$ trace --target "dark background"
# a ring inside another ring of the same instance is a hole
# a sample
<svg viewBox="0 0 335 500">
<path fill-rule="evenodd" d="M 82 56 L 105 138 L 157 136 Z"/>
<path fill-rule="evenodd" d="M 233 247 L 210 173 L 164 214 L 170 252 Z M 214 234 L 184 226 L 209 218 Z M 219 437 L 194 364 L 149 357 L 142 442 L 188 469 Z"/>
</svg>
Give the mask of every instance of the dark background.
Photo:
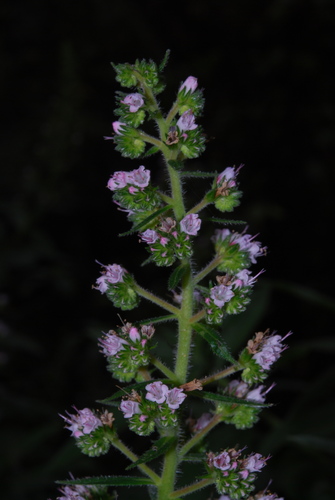
<svg viewBox="0 0 335 500">
<path fill-rule="evenodd" d="M 144 1 L 10 1 L 1 4 L 1 137 L 1 246 L 0 401 L 1 497 L 10 500 L 40 500 L 58 496 L 53 481 L 68 477 L 69 470 L 76 476 L 117 473 L 128 463 L 116 452 L 95 460 L 81 456 L 57 415 L 72 407 L 95 407 L 95 400 L 109 396 L 115 389 L 95 342 L 99 335 L 119 323 L 116 310 L 92 286 L 100 271 L 95 259 L 107 264 L 117 262 L 134 272 L 146 253 L 136 242 L 136 236 L 117 240 L 114 234 L 128 228 L 124 218 L 115 210 L 105 186 L 112 171 L 137 168 L 141 161 L 124 160 L 102 136 L 111 134 L 116 85 L 110 62 L 133 62 L 137 57 L 160 61 L 168 47 L 172 56 L 166 72 L 167 90 L 160 100 L 167 111 L 181 81 L 190 75 L 198 77 L 199 85 L 205 89 L 206 104 L 202 124 L 209 138 L 207 150 L 199 159 L 188 163 L 189 167 L 222 171 L 226 166 L 245 163 L 239 177 L 244 201 L 234 216 L 248 220 L 249 231 L 269 247 L 268 255 L 257 267 L 266 267 L 247 313 L 227 321 L 224 333 L 236 352 L 254 331 L 271 327 L 283 335 L 290 329 L 295 333 L 288 340 L 291 347 L 277 364 L 271 380 L 278 382 L 268 398 L 277 405 L 263 412 L 264 419 L 251 431 L 235 433 L 221 427 L 213 443 L 213 450 L 237 443 L 273 456 L 261 477 L 260 489 L 273 477 L 272 489 L 287 499 L 334 500 L 333 474 L 335 449 L 334 364 L 333 230 L 334 150 L 334 80 L 331 75 L 335 45 L 335 7 L 332 1 L 267 0 L 263 2 L 198 0 L 174 2 Z M 164 279 L 157 282 L 157 269 L 148 266 L 137 275 L 141 283 L 163 294 Z M 205 235 L 199 239 L 200 262 L 209 260 L 211 248 Z M 141 308 L 122 317 L 130 320 L 153 315 L 144 301 Z M 159 181 L 161 164 L 156 156 L 145 162 Z M 195 364 L 211 371 L 213 362 L 195 351 Z M 190 181 L 185 188 L 192 194 L 202 193 L 203 182 Z M 131 490 L 119 489 L 120 498 L 130 498 Z M 143 445 L 131 434 L 135 452 Z M 208 489 L 193 498 L 210 498 Z"/>
</svg>

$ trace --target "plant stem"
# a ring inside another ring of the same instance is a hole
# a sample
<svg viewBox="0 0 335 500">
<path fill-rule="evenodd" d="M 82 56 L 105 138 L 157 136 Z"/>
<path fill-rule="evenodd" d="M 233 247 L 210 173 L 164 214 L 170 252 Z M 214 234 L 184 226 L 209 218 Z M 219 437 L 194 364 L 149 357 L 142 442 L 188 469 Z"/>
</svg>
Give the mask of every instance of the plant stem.
<svg viewBox="0 0 335 500">
<path fill-rule="evenodd" d="M 221 416 L 219 415 L 214 415 L 213 417 L 207 425 L 193 436 L 179 451 L 179 458 L 183 457 L 190 449 L 194 446 L 212 429 L 221 421 Z"/>
<path fill-rule="evenodd" d="M 113 437 L 111 440 L 112 445 L 124 454 L 128 458 L 133 462 L 137 461 L 138 460 L 138 456 L 133 453 L 118 437 Z M 157 486 L 161 483 L 161 479 L 151 468 L 146 465 L 142 464 L 137 465 L 137 467 L 144 473 L 152 479 Z"/>
<path fill-rule="evenodd" d="M 178 381 L 176 376 L 172 370 L 171 370 L 164 364 L 158 359 L 155 357 L 153 355 L 150 359 L 151 363 L 165 375 L 172 381 L 177 383 Z"/>
<path fill-rule="evenodd" d="M 203 386 L 221 379 L 226 377 L 236 372 L 241 370 L 243 368 L 239 365 L 232 365 L 232 366 L 213 375 L 202 379 L 200 381 Z"/>
<path fill-rule="evenodd" d="M 180 489 L 173 492 L 169 497 L 171 500 L 174 499 L 180 498 L 186 495 L 201 489 L 209 485 L 214 483 L 214 480 L 211 478 L 205 478 L 193 484 Z"/>
<path fill-rule="evenodd" d="M 173 491 L 174 487 L 176 471 L 177 463 L 177 453 L 176 448 L 177 444 L 176 444 L 167 451 L 164 457 L 164 461 L 163 470 L 161 478 L 161 484 L 158 488 L 157 500 L 167 500 Z"/>
<path fill-rule="evenodd" d="M 213 270 L 221 263 L 222 259 L 222 257 L 220 256 L 216 256 L 207 266 L 194 277 L 194 283 L 198 283 L 200 281 Z"/>
<path fill-rule="evenodd" d="M 138 294 L 139 295 L 156 304 L 170 312 L 178 316 L 181 310 L 166 301 L 158 297 L 154 294 L 146 290 L 141 287 L 136 283 L 134 283 L 134 289 Z"/>
</svg>

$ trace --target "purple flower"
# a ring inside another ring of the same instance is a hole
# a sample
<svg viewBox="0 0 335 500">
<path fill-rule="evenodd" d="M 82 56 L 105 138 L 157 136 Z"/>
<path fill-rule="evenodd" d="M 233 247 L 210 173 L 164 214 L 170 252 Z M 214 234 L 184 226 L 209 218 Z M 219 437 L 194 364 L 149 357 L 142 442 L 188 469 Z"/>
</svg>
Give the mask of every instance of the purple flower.
<svg viewBox="0 0 335 500">
<path fill-rule="evenodd" d="M 127 341 L 118 337 L 113 331 L 112 333 L 108 332 L 102 339 L 99 339 L 99 344 L 101 348 L 102 346 L 102 352 L 107 356 L 113 356 L 119 352 L 119 351 L 124 349 L 123 344 L 127 344 Z"/>
<path fill-rule="evenodd" d="M 61 416 L 69 425 L 65 427 L 73 433 L 71 435 L 77 438 L 85 434 L 89 434 L 94 431 L 97 427 L 102 426 L 101 420 L 95 416 L 93 412 L 89 408 L 85 408 L 82 410 L 76 410 L 78 414 L 74 415 L 68 413 L 68 417 Z"/>
<path fill-rule="evenodd" d="M 183 113 L 177 122 L 177 126 L 180 130 L 181 131 L 185 131 L 192 130 L 197 128 L 197 124 L 195 122 L 195 118 L 191 108 Z"/>
<path fill-rule="evenodd" d="M 141 240 L 150 245 L 155 243 L 159 237 L 156 231 L 155 230 L 147 229 L 147 230 L 140 234 Z"/>
<path fill-rule="evenodd" d="M 258 453 L 254 453 L 247 458 L 243 461 L 244 468 L 250 472 L 257 472 L 261 470 L 265 465 L 267 458 L 262 457 L 262 455 Z"/>
<path fill-rule="evenodd" d="M 186 397 L 186 395 L 183 391 L 183 390 L 176 387 L 168 391 L 166 398 L 166 402 L 170 409 L 175 409 L 179 408 L 179 407 Z"/>
<path fill-rule="evenodd" d="M 203 414 L 202 414 L 193 426 L 192 429 L 193 432 L 198 432 L 208 425 L 208 424 L 212 419 L 213 415 L 210 413 L 205 413 Z"/>
<path fill-rule="evenodd" d="M 129 331 L 129 336 L 132 342 L 140 341 L 141 337 L 139 333 L 137 328 L 135 327 L 131 327 Z"/>
<path fill-rule="evenodd" d="M 134 184 L 134 185 L 142 188 L 147 187 L 150 181 L 150 170 L 146 170 L 144 166 L 140 166 L 138 169 L 134 170 L 130 173 L 129 183 Z"/>
<path fill-rule="evenodd" d="M 126 124 L 122 122 L 118 121 L 116 121 L 112 123 L 112 125 L 114 132 L 118 135 L 122 135 L 122 134 L 124 131 L 124 127 L 126 127 Z"/>
<path fill-rule="evenodd" d="M 197 235 L 201 225 L 201 220 L 198 215 L 199 214 L 188 214 L 181 220 L 180 225 L 181 231 L 182 231 L 189 235 Z"/>
<path fill-rule="evenodd" d="M 262 256 L 265 250 L 261 247 L 261 243 L 253 240 L 255 237 L 248 234 L 243 234 L 239 235 L 237 233 L 233 235 L 232 240 L 231 240 L 233 244 L 238 244 L 241 250 L 247 252 L 252 263 L 255 264 L 256 262 L 256 257 Z"/>
<path fill-rule="evenodd" d="M 168 391 L 168 386 L 167 386 L 160 381 L 159 381 L 146 385 L 146 387 L 145 387 L 147 391 L 146 398 L 150 401 L 157 402 L 155 403 L 161 404 L 165 402 Z"/>
<path fill-rule="evenodd" d="M 83 485 L 73 485 L 69 486 L 66 486 L 58 490 L 65 496 L 57 497 L 57 500 L 86 500 L 90 495 L 90 491 L 88 487 L 84 487 Z"/>
<path fill-rule="evenodd" d="M 121 103 L 123 103 L 127 105 L 129 105 L 129 111 L 132 113 L 137 112 L 139 108 L 143 106 L 144 105 L 144 101 L 142 95 L 138 93 L 131 93 L 133 94 L 128 94 Z"/>
<path fill-rule="evenodd" d="M 251 400 L 262 403 L 265 401 L 265 395 L 273 388 L 275 384 L 272 384 L 268 389 L 264 391 L 265 386 L 261 385 L 252 390 L 248 392 L 245 398 L 247 400 Z"/>
<path fill-rule="evenodd" d="M 229 383 L 228 388 L 228 393 L 233 395 L 237 397 L 238 398 L 244 398 L 248 391 L 248 386 L 245 382 L 236 380 L 233 380 Z"/>
<path fill-rule="evenodd" d="M 179 90 L 180 93 L 184 88 L 187 94 L 189 92 L 193 93 L 196 89 L 198 84 L 197 83 L 197 78 L 193 77 L 194 76 L 189 76 L 183 83 L 180 87 Z"/>
<path fill-rule="evenodd" d="M 230 463 L 231 461 L 229 454 L 225 451 L 222 452 L 213 459 L 213 465 L 217 468 L 223 471 L 230 469 L 231 465 Z"/>
<path fill-rule="evenodd" d="M 280 335 L 273 335 L 266 338 L 261 345 L 260 350 L 253 355 L 253 359 L 260 365 L 263 370 L 268 370 L 274 362 L 278 360 L 280 356 L 282 351 L 287 348 L 281 342 L 290 335 L 292 335 L 290 331 L 283 339 Z"/>
<path fill-rule="evenodd" d="M 131 418 L 134 414 L 139 413 L 141 413 L 138 402 L 130 400 L 123 400 L 120 405 L 120 410 L 124 413 L 124 417 L 127 418 Z"/>
<path fill-rule="evenodd" d="M 112 191 L 120 189 L 124 187 L 128 184 L 129 180 L 129 172 L 119 171 L 113 174 L 113 175 L 109 180 L 107 186 Z"/>
<path fill-rule="evenodd" d="M 99 290 L 101 293 L 105 293 L 108 289 L 108 284 L 116 284 L 123 281 L 123 277 L 125 270 L 120 266 L 116 264 L 112 264 L 114 265 L 103 266 L 105 269 L 100 277 L 96 281 L 97 285 L 95 288 Z"/>
<path fill-rule="evenodd" d="M 210 296 L 216 306 L 222 308 L 225 303 L 229 302 L 234 295 L 234 294 L 229 286 L 221 285 L 220 285 L 213 287 L 210 291 Z"/>
<path fill-rule="evenodd" d="M 220 174 L 219 174 L 216 181 L 217 185 L 221 184 L 221 182 L 226 182 L 228 183 L 228 187 L 234 187 L 236 184 L 235 180 L 236 176 L 235 168 L 233 167 L 228 167 Z"/>
</svg>

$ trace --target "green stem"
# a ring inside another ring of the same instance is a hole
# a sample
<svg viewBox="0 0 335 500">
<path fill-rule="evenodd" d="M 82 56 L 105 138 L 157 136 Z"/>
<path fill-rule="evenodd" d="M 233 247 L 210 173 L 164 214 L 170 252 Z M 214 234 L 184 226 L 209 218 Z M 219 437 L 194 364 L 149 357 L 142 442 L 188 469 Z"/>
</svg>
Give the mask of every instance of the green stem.
<svg viewBox="0 0 335 500">
<path fill-rule="evenodd" d="M 173 208 L 176 219 L 179 221 L 185 216 L 185 210 L 180 176 L 179 172 L 173 168 L 167 163 L 167 168 L 169 173 L 170 179 L 171 191 L 173 202 Z"/>
<path fill-rule="evenodd" d="M 180 489 L 173 492 L 169 497 L 171 500 L 174 499 L 180 498 L 186 495 L 194 492 L 214 483 L 214 480 L 211 478 L 205 478 L 193 484 Z"/>
<path fill-rule="evenodd" d="M 198 283 L 200 281 L 213 270 L 222 262 L 222 257 L 220 256 L 216 256 L 207 266 L 194 277 L 194 283 Z"/>
<path fill-rule="evenodd" d="M 171 122 L 177 113 L 178 113 L 179 107 L 178 101 L 176 101 L 173 105 L 168 114 L 166 117 L 166 124 L 169 126 Z"/>
<path fill-rule="evenodd" d="M 163 470 L 161 478 L 161 484 L 158 488 L 157 500 L 167 500 L 172 493 L 174 488 L 175 479 L 177 464 L 177 456 L 176 445 L 167 451 L 164 457 L 164 461 Z"/>
<path fill-rule="evenodd" d="M 151 356 L 150 360 L 153 365 L 158 369 L 172 381 L 176 383 L 179 381 L 173 371 L 169 369 L 166 365 L 161 362 L 160 360 L 153 356 Z"/>
<path fill-rule="evenodd" d="M 190 322 L 191 324 L 199 322 L 206 314 L 206 313 L 205 309 L 203 309 L 199 311 L 190 318 Z"/>
<path fill-rule="evenodd" d="M 136 282 L 134 285 L 134 289 L 138 294 L 139 295 L 156 304 L 170 312 L 178 316 L 181 310 L 177 308 L 171 304 L 139 286 Z"/>
<path fill-rule="evenodd" d="M 212 203 L 211 202 L 207 200 L 207 194 L 203 199 L 190 210 L 186 213 L 188 214 L 197 213 L 201 211 L 203 209 L 208 205 Z"/>
<path fill-rule="evenodd" d="M 120 451 L 126 456 L 133 462 L 137 461 L 138 460 L 138 456 L 133 453 L 117 436 L 111 439 L 111 442 L 114 447 Z M 159 486 L 161 479 L 151 468 L 146 465 L 142 464 L 137 465 L 137 467 L 144 473 L 152 479 L 156 485 L 157 486 Z"/>
<path fill-rule="evenodd" d="M 213 417 L 206 426 L 194 435 L 179 451 L 179 458 L 181 458 L 193 447 L 219 423 L 220 423 L 221 419 L 221 415 L 214 415 Z"/>
<path fill-rule="evenodd" d="M 152 144 L 156 146 L 160 149 L 161 149 L 161 151 L 164 146 L 164 144 L 158 139 L 154 137 L 147 134 L 140 130 L 138 130 L 138 136 L 144 141 L 148 143 Z"/>
<path fill-rule="evenodd" d="M 243 369 L 240 365 L 233 365 L 230 367 L 226 368 L 226 369 L 219 372 L 218 373 L 208 377 L 206 377 L 200 380 L 200 381 L 203 386 L 221 379 L 226 377 L 234 373 Z"/>
</svg>

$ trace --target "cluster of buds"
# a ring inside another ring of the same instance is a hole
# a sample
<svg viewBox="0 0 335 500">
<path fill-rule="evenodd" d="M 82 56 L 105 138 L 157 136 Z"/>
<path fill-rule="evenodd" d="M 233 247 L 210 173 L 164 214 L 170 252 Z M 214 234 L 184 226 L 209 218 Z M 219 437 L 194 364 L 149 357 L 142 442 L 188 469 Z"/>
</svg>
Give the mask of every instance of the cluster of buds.
<svg viewBox="0 0 335 500">
<path fill-rule="evenodd" d="M 214 188 L 214 204 L 216 208 L 222 212 L 231 212 L 236 207 L 240 204 L 240 199 L 242 195 L 242 192 L 238 190 L 238 185 L 236 179 L 239 172 L 243 165 L 240 165 L 237 170 L 235 167 L 228 167 L 216 178 Z"/>
<path fill-rule="evenodd" d="M 263 490 L 254 495 L 247 498 L 247 500 L 284 500 L 283 496 L 279 498 L 277 494 L 276 493 L 272 493 L 267 490 Z M 221 495 L 218 500 L 232 500 L 230 496 L 225 495 Z"/>
<path fill-rule="evenodd" d="M 101 264 L 103 268 L 102 275 L 97 279 L 95 288 L 101 292 L 106 294 L 109 299 L 113 302 L 114 306 L 124 310 L 134 309 L 138 304 L 140 299 L 135 290 L 135 285 L 132 277 L 124 268 L 117 264 L 109 265 L 106 266 Z"/>
<path fill-rule="evenodd" d="M 234 275 L 217 276 L 216 278 L 218 285 L 210 288 L 208 296 L 205 299 L 206 321 L 209 324 L 220 324 L 226 314 L 237 314 L 243 312 L 250 301 L 250 297 L 254 283 L 256 282 L 258 277 L 264 270 L 260 271 L 256 276 L 252 276 L 250 271 L 246 269 L 243 269 Z"/>
<path fill-rule="evenodd" d="M 99 340 L 99 345 L 102 349 L 101 352 L 107 357 L 108 365 L 108 369 L 118 381 L 127 382 L 135 378 L 140 368 L 148 365 L 150 360 L 149 351 L 149 342 L 155 331 L 153 325 L 143 325 L 138 329 L 130 323 L 127 323 L 116 332 L 112 329 Z"/>
<path fill-rule="evenodd" d="M 114 431 L 112 428 L 114 419 L 113 414 L 106 411 L 99 416 L 87 408 L 80 410 L 74 407 L 76 414 L 71 414 L 67 412 L 67 416 L 60 415 L 65 421 L 67 425 L 65 427 L 71 431 L 71 435 L 75 438 L 76 444 L 83 453 L 92 457 L 106 454 L 109 450 L 114 435 Z"/>
<path fill-rule="evenodd" d="M 269 329 L 264 332 L 257 332 L 253 339 L 249 340 L 246 348 L 241 353 L 239 359 L 240 364 L 244 367 L 242 374 L 242 379 L 249 384 L 260 382 L 264 380 L 267 376 L 267 374 L 273 363 L 277 361 L 282 353 L 287 347 L 283 342 L 291 333 L 290 331 L 283 337 L 274 334 L 270 334 Z"/>
<path fill-rule="evenodd" d="M 109 180 L 107 186 L 113 193 L 113 200 L 123 211 L 127 212 L 130 220 L 137 224 L 150 215 L 161 205 L 161 199 L 157 193 L 157 189 L 150 185 L 150 170 L 145 169 L 142 164 L 139 168 L 130 172 L 122 171 L 118 171 L 113 174 Z"/>
<path fill-rule="evenodd" d="M 151 259 L 159 266 L 171 266 L 177 259 L 189 258 L 192 254 L 192 249 L 190 237 L 197 235 L 201 225 L 201 220 L 197 214 L 187 214 L 178 224 L 171 216 L 164 219 L 153 229 L 148 229 L 140 234 L 141 240 L 148 244 L 147 249 L 151 255 Z"/>
<path fill-rule="evenodd" d="M 213 240 L 217 255 L 221 257 L 222 261 L 217 268 L 219 272 L 226 272 L 234 275 L 235 274 L 243 269 L 248 268 L 251 264 L 255 264 L 257 258 L 265 254 L 266 248 L 261 246 L 260 242 L 254 240 L 255 237 L 248 234 L 232 232 L 228 229 L 224 229 L 222 230 L 216 230 Z"/>
<path fill-rule="evenodd" d="M 233 403 L 234 404 L 219 402 L 217 405 L 216 412 L 221 415 L 222 419 L 225 423 L 231 423 L 238 429 L 242 429 L 251 428 L 258 420 L 258 416 L 261 410 L 261 408 L 257 406 L 246 405 Z M 256 403 L 264 403 L 266 394 L 274 387 L 273 383 L 267 390 L 264 385 L 260 385 L 253 387 L 241 380 L 232 380 L 228 385 L 224 394 Z"/>
<path fill-rule="evenodd" d="M 227 495 L 232 500 L 238 500 L 245 497 L 253 491 L 256 478 L 256 473 L 260 471 L 265 465 L 269 457 L 265 458 L 258 453 L 253 453 L 245 457 L 241 457 L 242 450 L 238 450 L 231 448 L 224 451 L 217 455 L 211 452 L 208 454 L 207 463 L 207 468 L 211 476 L 215 481 L 218 493 Z"/>
<path fill-rule="evenodd" d="M 129 426 L 131 430 L 142 436 L 150 435 L 154 430 L 156 424 L 159 428 L 173 427 L 177 425 L 177 418 L 176 411 L 187 396 L 182 389 L 177 387 L 170 389 L 160 381 L 156 381 L 144 386 L 147 392 L 144 398 L 135 391 L 128 398 L 123 400 L 120 405 L 120 410 L 124 413 L 124 417 L 129 419 Z"/>
</svg>

